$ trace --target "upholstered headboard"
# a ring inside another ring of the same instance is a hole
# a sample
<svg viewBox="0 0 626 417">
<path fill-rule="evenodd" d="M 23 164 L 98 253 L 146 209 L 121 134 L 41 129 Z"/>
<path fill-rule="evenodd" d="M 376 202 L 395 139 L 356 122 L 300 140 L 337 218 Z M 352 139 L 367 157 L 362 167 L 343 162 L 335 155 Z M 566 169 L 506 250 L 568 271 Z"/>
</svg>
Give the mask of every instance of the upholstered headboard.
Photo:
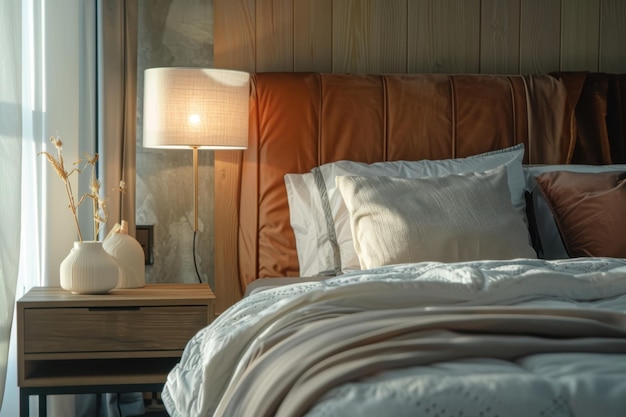
<svg viewBox="0 0 626 417">
<path fill-rule="evenodd" d="M 345 159 L 368 163 L 395 160 L 441 159 L 467 156 L 524 143 L 526 150 L 524 162 L 534 164 L 624 162 L 624 109 L 620 102 L 625 78 L 600 74 L 570 73 L 536 76 L 411 74 L 407 75 L 374 75 L 295 73 L 260 73 L 252 76 L 249 147 L 243 154 L 237 218 L 238 281 L 232 277 L 216 277 L 218 297 L 221 284 L 231 294 L 244 291 L 247 284 L 258 278 L 299 275 L 295 238 L 289 222 L 289 211 L 284 180 L 285 173 L 304 173 L 321 164 Z"/>
</svg>

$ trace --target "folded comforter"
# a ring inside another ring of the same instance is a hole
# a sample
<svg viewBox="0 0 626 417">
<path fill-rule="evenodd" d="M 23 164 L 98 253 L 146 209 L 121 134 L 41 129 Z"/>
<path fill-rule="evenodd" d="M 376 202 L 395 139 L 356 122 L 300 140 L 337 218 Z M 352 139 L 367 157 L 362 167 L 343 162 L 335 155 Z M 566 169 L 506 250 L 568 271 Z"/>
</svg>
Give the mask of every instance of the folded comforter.
<svg viewBox="0 0 626 417">
<path fill-rule="evenodd" d="M 387 267 L 353 273 L 323 281 L 301 283 L 258 292 L 236 304 L 190 341 L 180 362 L 170 373 L 162 397 L 171 416 L 260 416 L 419 415 L 622 416 L 626 411 L 626 260 L 593 258 L 556 261 L 529 260 L 469 262 L 453 264 L 425 263 Z"/>
</svg>

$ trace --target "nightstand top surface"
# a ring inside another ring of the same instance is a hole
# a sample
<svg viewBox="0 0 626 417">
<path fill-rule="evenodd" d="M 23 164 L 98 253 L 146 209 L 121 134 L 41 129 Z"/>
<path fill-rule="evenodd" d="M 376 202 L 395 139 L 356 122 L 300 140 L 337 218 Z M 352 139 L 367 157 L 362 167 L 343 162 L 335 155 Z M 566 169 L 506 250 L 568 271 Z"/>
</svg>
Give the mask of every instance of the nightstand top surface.
<svg viewBox="0 0 626 417">
<path fill-rule="evenodd" d="M 48 305 L 73 307 L 88 306 L 100 306 L 149 305 L 190 304 L 207 304 L 209 300 L 215 300 L 215 295 L 207 284 L 148 284 L 143 287 L 130 289 L 115 289 L 106 294 L 94 295 L 74 294 L 59 287 L 34 287 L 18 300 L 18 306 L 23 308 L 34 307 L 44 307 Z"/>
</svg>

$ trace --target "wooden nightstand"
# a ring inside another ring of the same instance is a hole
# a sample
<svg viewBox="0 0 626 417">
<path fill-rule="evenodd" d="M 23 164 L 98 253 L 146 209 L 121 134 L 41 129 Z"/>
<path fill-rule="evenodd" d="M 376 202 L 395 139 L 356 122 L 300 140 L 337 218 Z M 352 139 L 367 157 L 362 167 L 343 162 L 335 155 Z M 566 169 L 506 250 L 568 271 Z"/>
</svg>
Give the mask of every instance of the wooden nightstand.
<svg viewBox="0 0 626 417">
<path fill-rule="evenodd" d="M 150 391 L 161 391 L 168 373 L 178 361 L 186 344 L 195 333 L 213 320 L 215 296 L 207 284 L 155 284 L 136 289 L 116 289 L 105 295 L 76 295 L 56 287 L 34 287 L 17 302 L 18 368 L 18 384 L 20 388 L 20 416 L 29 416 L 29 395 L 40 395 L 39 416 L 46 416 L 46 396 L 54 394 Z"/>
</svg>

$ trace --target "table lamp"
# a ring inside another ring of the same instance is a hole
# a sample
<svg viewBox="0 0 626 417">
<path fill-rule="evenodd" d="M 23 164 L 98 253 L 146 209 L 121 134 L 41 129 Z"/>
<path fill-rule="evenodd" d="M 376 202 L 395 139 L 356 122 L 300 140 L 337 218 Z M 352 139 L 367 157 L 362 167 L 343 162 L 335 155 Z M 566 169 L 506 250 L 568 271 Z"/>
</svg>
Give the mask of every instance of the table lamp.
<svg viewBox="0 0 626 417">
<path fill-rule="evenodd" d="M 198 149 L 246 149 L 248 141 L 249 74 L 245 72 L 219 69 L 166 67 L 146 69 L 144 75 L 144 89 L 143 146 L 155 148 L 192 149 L 193 153 L 194 199 L 194 251 L 195 249 L 195 234 L 198 229 Z"/>
</svg>

